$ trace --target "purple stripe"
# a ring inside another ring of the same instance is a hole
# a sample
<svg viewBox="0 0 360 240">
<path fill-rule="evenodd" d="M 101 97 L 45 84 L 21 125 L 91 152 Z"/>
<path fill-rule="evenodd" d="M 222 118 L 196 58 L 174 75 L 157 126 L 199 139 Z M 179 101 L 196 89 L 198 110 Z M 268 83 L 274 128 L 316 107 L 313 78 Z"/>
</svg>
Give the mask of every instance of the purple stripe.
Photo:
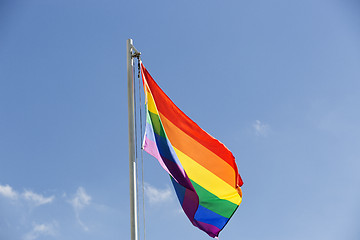
<svg viewBox="0 0 360 240">
<path fill-rule="evenodd" d="M 213 237 L 213 238 L 218 236 L 218 235 L 221 230 L 222 229 L 217 228 L 217 227 L 210 224 L 204 223 L 205 222 L 196 221 L 197 223 L 198 224 L 194 226 L 196 226 L 200 229 L 206 232 L 209 236 Z"/>
<path fill-rule="evenodd" d="M 187 189 L 186 189 L 184 198 L 182 203 L 182 207 L 185 213 L 189 219 L 193 224 L 193 225 L 197 226 L 195 221 L 194 218 L 196 212 L 199 204 L 199 198 L 195 190 Z"/>
</svg>

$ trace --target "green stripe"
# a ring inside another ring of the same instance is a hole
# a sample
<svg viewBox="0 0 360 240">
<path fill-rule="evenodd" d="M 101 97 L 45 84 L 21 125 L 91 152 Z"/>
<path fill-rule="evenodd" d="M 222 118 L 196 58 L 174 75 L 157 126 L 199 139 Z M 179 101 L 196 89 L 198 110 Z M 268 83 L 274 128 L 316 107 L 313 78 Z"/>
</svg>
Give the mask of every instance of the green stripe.
<svg viewBox="0 0 360 240">
<path fill-rule="evenodd" d="M 199 197 L 199 204 L 208 209 L 224 217 L 229 218 L 230 218 L 238 206 L 230 201 L 218 198 L 217 196 L 208 191 L 192 180 L 190 179 Z"/>
<path fill-rule="evenodd" d="M 150 124 L 152 124 L 151 121 L 148 111 L 147 110 L 146 118 L 146 122 Z"/>
<path fill-rule="evenodd" d="M 167 138 L 163 127 L 160 119 L 158 115 L 153 113 L 149 111 L 148 110 L 147 118 L 147 122 L 152 124 L 154 132 L 158 135 L 163 137 L 166 138 Z"/>
</svg>

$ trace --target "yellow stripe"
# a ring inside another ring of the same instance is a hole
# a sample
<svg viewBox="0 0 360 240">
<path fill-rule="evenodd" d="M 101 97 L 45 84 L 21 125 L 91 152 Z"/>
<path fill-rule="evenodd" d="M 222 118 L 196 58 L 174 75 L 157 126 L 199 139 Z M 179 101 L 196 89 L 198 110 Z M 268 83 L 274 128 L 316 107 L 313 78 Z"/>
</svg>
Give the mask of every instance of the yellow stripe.
<svg viewBox="0 0 360 240">
<path fill-rule="evenodd" d="M 178 157 L 188 176 L 188 177 L 207 190 L 221 199 L 225 199 L 235 204 L 239 205 L 241 201 L 241 198 L 238 193 L 236 189 L 232 187 L 214 174 L 194 161 L 189 157 L 174 147 L 174 149 Z"/>
<path fill-rule="evenodd" d="M 159 115 L 157 110 L 156 105 L 153 98 L 152 94 L 149 92 L 147 92 L 147 101 L 148 99 L 147 104 L 148 104 L 147 106 L 149 111 L 157 115 Z"/>
</svg>

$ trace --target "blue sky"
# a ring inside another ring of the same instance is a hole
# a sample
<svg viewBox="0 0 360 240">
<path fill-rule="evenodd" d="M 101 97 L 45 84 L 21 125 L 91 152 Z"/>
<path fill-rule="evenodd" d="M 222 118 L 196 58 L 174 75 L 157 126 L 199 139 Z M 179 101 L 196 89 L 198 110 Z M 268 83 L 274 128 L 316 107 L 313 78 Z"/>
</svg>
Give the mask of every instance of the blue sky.
<svg viewBox="0 0 360 240">
<path fill-rule="evenodd" d="M 220 239 L 272 240 L 299 239 L 336 239 L 356 240 L 360 238 L 359 224 L 360 220 L 360 110 L 360 4 L 357 0 L 247 1 L 157 1 L 74 0 L 70 1 L 50 0 L 0 0 L 0 239 L 18 240 L 65 239 L 69 240 L 116 239 L 129 239 L 128 152 L 126 61 L 126 39 L 133 38 L 137 49 L 141 51 L 144 64 L 158 83 L 179 107 L 204 129 L 224 143 L 234 153 L 243 181 L 243 202 L 229 223 L 220 234 Z M 146 239 L 210 239 L 206 234 L 193 227 L 181 211 L 167 175 L 153 157 L 144 154 Z"/>
</svg>

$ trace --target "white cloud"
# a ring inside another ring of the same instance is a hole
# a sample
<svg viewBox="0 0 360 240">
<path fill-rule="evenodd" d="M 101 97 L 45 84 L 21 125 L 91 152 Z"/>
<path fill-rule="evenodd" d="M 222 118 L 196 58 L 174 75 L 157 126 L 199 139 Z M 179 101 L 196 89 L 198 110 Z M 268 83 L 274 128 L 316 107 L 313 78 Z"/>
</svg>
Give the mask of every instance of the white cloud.
<svg viewBox="0 0 360 240">
<path fill-rule="evenodd" d="M 173 199 L 173 197 L 172 192 L 170 188 L 163 189 L 159 189 L 154 187 L 147 183 L 145 183 L 145 193 L 150 203 L 160 203 L 168 201 Z"/>
<path fill-rule="evenodd" d="M 42 236 L 54 236 L 56 235 L 56 231 L 58 224 L 55 222 L 51 223 L 45 224 L 33 224 L 33 227 L 31 231 L 24 235 L 23 240 L 35 240 Z"/>
<path fill-rule="evenodd" d="M 91 201 L 91 196 L 88 195 L 83 187 L 79 187 L 73 199 L 70 200 L 70 204 L 72 205 L 75 212 L 75 214 L 79 224 L 80 224 L 85 231 L 87 231 L 89 230 L 87 226 L 81 221 L 80 216 L 80 211 L 84 208 L 90 205 Z"/>
<path fill-rule="evenodd" d="M 68 208 L 73 208 L 75 219 L 72 219 L 78 224 L 79 230 L 87 231 L 91 230 L 83 214 L 89 214 L 85 211 L 96 209 L 102 211 L 106 210 L 105 206 L 95 204 L 92 202 L 92 198 L 83 187 L 78 187 L 75 193 L 70 193 L 60 192 L 59 194 L 47 195 L 38 193 L 28 189 L 22 190 L 18 190 L 9 185 L 4 184 L 0 186 L 0 199 L 4 204 L 4 210 L 1 214 L 0 219 L 0 239 L 10 239 L 33 240 L 48 239 L 57 238 L 59 228 L 56 221 L 51 222 L 47 217 L 52 215 L 54 208 L 61 207 L 63 203 L 66 203 Z M 45 214 L 42 219 L 46 222 L 33 222 L 38 214 Z M 49 205 L 49 207 L 45 213 L 39 209 L 44 205 Z M 57 196 L 59 196 L 57 201 L 55 202 Z"/>
<path fill-rule="evenodd" d="M 267 136 L 269 132 L 270 128 L 268 124 L 263 123 L 259 120 L 256 120 L 253 124 L 253 128 L 255 132 L 256 135 L 259 136 Z"/>
<path fill-rule="evenodd" d="M 31 202 L 37 206 L 39 206 L 45 204 L 50 203 L 54 200 L 54 196 L 49 197 L 45 197 L 40 194 L 38 194 L 28 190 L 26 190 L 22 195 L 24 198 L 26 200 L 30 202 Z"/>
<path fill-rule="evenodd" d="M 21 194 L 14 190 L 13 190 L 11 186 L 7 185 L 0 185 L 0 195 L 1 195 L 7 198 L 15 200 L 24 200 L 33 204 L 36 206 L 39 206 L 45 204 L 50 203 L 54 200 L 55 196 L 48 197 L 44 197 L 43 195 L 35 193 L 29 190 L 26 190 Z"/>
<path fill-rule="evenodd" d="M 0 185 L 0 195 L 1 195 L 8 198 L 13 199 L 17 199 L 18 195 L 18 193 L 12 189 L 12 187 L 8 185 L 2 186 L 4 185 Z"/>
<path fill-rule="evenodd" d="M 89 205 L 91 200 L 91 196 L 88 195 L 83 187 L 79 187 L 74 197 L 70 202 L 74 209 L 79 210 L 80 210 Z"/>
</svg>

